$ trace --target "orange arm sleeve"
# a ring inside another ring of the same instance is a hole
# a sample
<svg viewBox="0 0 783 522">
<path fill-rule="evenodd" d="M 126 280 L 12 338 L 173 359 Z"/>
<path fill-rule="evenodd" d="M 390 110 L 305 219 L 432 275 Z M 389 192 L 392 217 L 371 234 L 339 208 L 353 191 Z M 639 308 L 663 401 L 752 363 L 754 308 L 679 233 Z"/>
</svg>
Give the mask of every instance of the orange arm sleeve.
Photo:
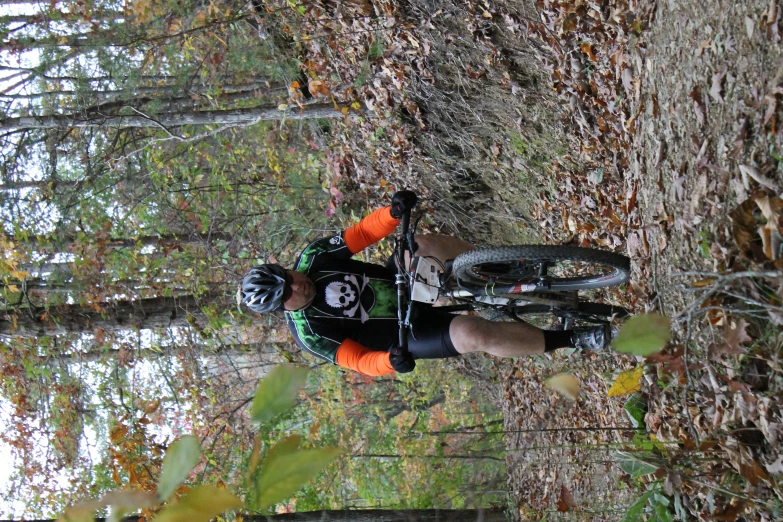
<svg viewBox="0 0 783 522">
<path fill-rule="evenodd" d="M 341 343 L 336 353 L 336 363 L 341 366 L 351 369 L 370 376 L 379 376 L 388 374 L 394 371 L 389 361 L 389 352 L 384 352 L 372 351 L 358 343 L 350 339 L 346 339 Z"/>
<path fill-rule="evenodd" d="M 393 218 L 390 213 L 390 207 L 384 207 L 373 212 L 364 218 L 357 224 L 344 231 L 344 238 L 346 245 L 351 253 L 355 254 L 361 251 L 392 233 L 396 227 L 400 220 Z"/>
</svg>

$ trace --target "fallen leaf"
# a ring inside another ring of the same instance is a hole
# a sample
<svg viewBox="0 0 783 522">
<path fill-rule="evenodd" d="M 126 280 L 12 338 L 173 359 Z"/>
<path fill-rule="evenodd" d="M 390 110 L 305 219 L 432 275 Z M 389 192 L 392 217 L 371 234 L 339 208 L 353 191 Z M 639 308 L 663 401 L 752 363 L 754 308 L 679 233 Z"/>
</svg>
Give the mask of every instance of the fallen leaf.
<svg viewBox="0 0 783 522">
<path fill-rule="evenodd" d="M 766 469 L 769 473 L 777 474 L 778 473 L 783 473 L 783 455 L 779 455 L 776 461 L 765 465 Z"/>
<path fill-rule="evenodd" d="M 698 124 L 701 126 L 704 124 L 704 117 L 705 117 L 703 104 L 704 104 L 700 88 L 697 86 L 688 94 L 694 102 L 694 109 Z"/>
<path fill-rule="evenodd" d="M 754 167 L 746 165 L 740 165 L 739 167 L 742 175 L 752 178 L 760 184 L 776 193 L 781 193 L 780 189 L 776 182 L 761 173 L 759 170 Z"/>
<path fill-rule="evenodd" d="M 631 96 L 633 92 L 633 76 L 631 71 L 629 68 L 625 68 L 622 73 L 622 80 L 623 86 L 626 92 L 627 96 Z"/>
<path fill-rule="evenodd" d="M 743 118 L 738 125 L 737 131 L 738 133 L 737 137 L 736 137 L 731 150 L 731 155 L 736 158 L 740 156 L 746 139 L 748 134 L 748 118 Z"/>
<path fill-rule="evenodd" d="M 578 400 L 580 392 L 580 381 L 576 376 L 566 373 L 561 373 L 550 378 L 545 381 L 547 386 L 564 396 L 574 401 Z"/>
<path fill-rule="evenodd" d="M 570 491 L 563 485 L 561 485 L 560 495 L 557 504 L 558 511 L 562 512 L 566 512 L 574 510 L 576 508 L 576 504 Z"/>
<path fill-rule="evenodd" d="M 769 124 L 770 120 L 775 116 L 777 109 L 777 101 L 776 97 L 772 96 L 765 96 L 765 100 L 767 103 L 767 108 L 765 112 L 764 120 L 763 121 L 764 125 Z"/>
<path fill-rule="evenodd" d="M 641 381 L 643 374 L 643 367 L 638 365 L 635 369 L 621 373 L 615 380 L 606 394 L 611 397 L 621 396 L 637 392 L 641 390 Z"/>
<path fill-rule="evenodd" d="M 770 0 L 769 6 L 767 10 L 767 17 L 766 21 L 767 25 L 767 37 L 777 39 L 778 35 L 778 26 L 777 28 L 778 13 L 777 0 Z"/>
<path fill-rule="evenodd" d="M 726 68 L 721 72 L 717 72 L 712 75 L 711 86 L 709 93 L 712 98 L 718 103 L 723 103 L 723 98 L 721 94 L 722 88 L 722 83 L 727 73 Z"/>
<path fill-rule="evenodd" d="M 583 43 L 579 46 L 583 53 L 585 53 L 592 62 L 597 62 L 597 59 L 594 54 L 592 48 L 591 44 L 587 43 Z"/>
<path fill-rule="evenodd" d="M 769 481 L 769 474 L 756 462 L 748 448 L 743 445 L 739 445 L 734 448 L 724 447 L 729 457 L 729 461 L 738 473 L 752 485 L 754 486 L 758 484 L 763 480 Z"/>
</svg>

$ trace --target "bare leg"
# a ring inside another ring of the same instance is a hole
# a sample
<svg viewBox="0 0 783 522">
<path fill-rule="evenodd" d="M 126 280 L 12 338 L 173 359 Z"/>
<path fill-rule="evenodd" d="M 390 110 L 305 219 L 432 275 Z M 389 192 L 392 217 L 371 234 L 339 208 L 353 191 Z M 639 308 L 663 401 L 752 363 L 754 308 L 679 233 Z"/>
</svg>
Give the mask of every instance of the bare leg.
<svg viewBox="0 0 783 522">
<path fill-rule="evenodd" d="M 460 254 L 467 251 L 475 250 L 475 246 L 463 240 L 451 236 L 435 234 L 417 236 L 415 240 L 418 246 L 415 256 L 424 257 L 434 257 L 442 263 L 455 258 Z M 406 257 L 406 264 L 410 263 Z"/>
<path fill-rule="evenodd" d="M 455 348 L 459 353 L 483 352 L 502 357 L 517 357 L 540 354 L 544 353 L 545 344 L 543 331 L 525 323 L 519 322 L 491 322 L 478 317 L 459 315 L 450 324 L 449 333 Z"/>
<path fill-rule="evenodd" d="M 456 349 L 461 353 L 467 353 L 479 351 L 502 357 L 517 357 L 544 353 L 544 335 L 542 331 L 528 324 L 519 322 L 492 322 L 473 316 L 458 315 L 450 324 L 449 334 Z M 442 262 L 455 258 L 461 253 L 476 249 L 474 245 L 455 237 L 443 235 L 423 235 L 415 237 L 419 248 L 414 255 L 421 257 L 433 256 Z"/>
</svg>

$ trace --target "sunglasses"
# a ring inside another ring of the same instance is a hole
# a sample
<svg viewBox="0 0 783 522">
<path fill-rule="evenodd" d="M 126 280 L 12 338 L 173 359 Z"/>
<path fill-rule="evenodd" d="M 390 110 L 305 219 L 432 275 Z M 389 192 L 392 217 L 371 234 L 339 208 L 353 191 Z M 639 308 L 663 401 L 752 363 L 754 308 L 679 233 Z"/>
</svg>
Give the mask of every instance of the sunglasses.
<svg viewBox="0 0 783 522">
<path fill-rule="evenodd" d="M 293 277 L 287 271 L 285 277 L 285 282 L 282 297 L 282 303 L 283 303 L 289 300 L 293 294 L 293 287 L 292 289 L 293 281 Z"/>
</svg>

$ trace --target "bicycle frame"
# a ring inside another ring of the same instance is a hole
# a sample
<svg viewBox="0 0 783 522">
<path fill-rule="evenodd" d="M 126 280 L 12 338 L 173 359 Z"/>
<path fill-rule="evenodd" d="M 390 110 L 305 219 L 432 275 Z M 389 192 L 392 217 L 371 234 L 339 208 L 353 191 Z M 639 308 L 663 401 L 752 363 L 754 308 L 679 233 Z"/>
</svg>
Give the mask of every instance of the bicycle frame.
<svg viewBox="0 0 783 522">
<path fill-rule="evenodd" d="M 577 292 L 537 293 L 542 288 L 536 284 L 498 285 L 489 285 L 480 292 L 471 291 L 459 287 L 458 281 L 450 274 L 444 274 L 444 270 L 438 270 L 436 278 L 438 282 L 436 298 L 432 297 L 433 280 L 430 274 L 420 274 L 418 264 L 414 262 L 415 249 L 410 247 L 415 244 L 415 227 L 410 228 L 410 210 L 402 215 L 400 235 L 395 238 L 394 252 L 397 268 L 395 279 L 398 301 L 399 347 L 406 352 L 408 345 L 408 332 L 412 329 L 411 318 L 415 302 L 423 302 L 431 305 L 440 297 L 452 299 L 463 303 L 454 305 L 438 306 L 438 309 L 450 313 L 492 308 L 497 310 L 516 320 L 521 320 L 510 311 L 514 308 L 537 304 L 558 307 L 576 306 L 578 301 Z M 405 266 L 405 252 L 409 254 L 410 266 Z M 429 287 L 421 292 L 417 292 L 417 284 Z"/>
</svg>

